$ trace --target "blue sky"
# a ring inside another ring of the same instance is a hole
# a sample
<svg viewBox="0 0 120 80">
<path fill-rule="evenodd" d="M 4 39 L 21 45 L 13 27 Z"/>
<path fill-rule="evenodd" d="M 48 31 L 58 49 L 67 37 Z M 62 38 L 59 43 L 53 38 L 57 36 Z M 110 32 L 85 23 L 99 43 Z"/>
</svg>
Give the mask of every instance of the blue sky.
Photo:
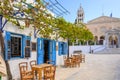
<svg viewBox="0 0 120 80">
<path fill-rule="evenodd" d="M 71 13 L 67 15 L 62 16 L 68 21 L 74 23 L 75 19 L 77 15 L 77 10 L 79 9 L 80 5 L 81 4 L 84 10 L 85 14 L 85 18 L 84 22 L 88 22 L 88 21 L 98 17 L 102 16 L 102 14 L 103 12 L 105 16 L 110 16 L 111 12 L 113 17 L 117 17 L 120 18 L 120 0 L 58 0 L 60 4 L 61 4 Z"/>
</svg>

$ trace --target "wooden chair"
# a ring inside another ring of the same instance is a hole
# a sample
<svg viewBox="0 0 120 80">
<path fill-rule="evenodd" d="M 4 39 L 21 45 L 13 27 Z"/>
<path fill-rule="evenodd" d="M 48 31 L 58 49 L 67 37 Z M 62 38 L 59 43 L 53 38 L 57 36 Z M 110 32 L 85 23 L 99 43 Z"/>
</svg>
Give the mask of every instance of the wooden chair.
<svg viewBox="0 0 120 80">
<path fill-rule="evenodd" d="M 55 80 L 55 78 L 56 66 L 51 66 L 51 71 L 52 77 L 51 75 L 51 80 Z"/>
<path fill-rule="evenodd" d="M 85 62 L 85 54 L 82 54 L 82 62 L 86 63 Z"/>
<path fill-rule="evenodd" d="M 44 80 L 55 80 L 55 76 L 56 66 L 47 66 L 49 67 L 45 67 L 44 70 Z"/>
<path fill-rule="evenodd" d="M 79 68 L 80 66 L 81 60 L 79 56 L 79 54 L 76 58 L 76 66 L 77 64 Z"/>
<path fill-rule="evenodd" d="M 64 59 L 64 66 L 67 67 L 71 67 L 71 63 L 69 58 L 65 58 L 67 59 Z"/>
<path fill-rule="evenodd" d="M 82 54 L 80 54 L 79 57 L 81 62 L 79 63 L 82 63 Z"/>
<path fill-rule="evenodd" d="M 30 64 L 31 68 L 33 71 L 35 77 L 40 78 L 37 80 L 42 80 L 41 76 L 42 77 L 41 69 L 37 69 L 37 70 L 38 71 L 34 70 L 33 66 L 36 65 L 37 65 L 37 61 L 36 60 L 32 60 L 31 62 L 30 60 Z"/>
<path fill-rule="evenodd" d="M 71 61 L 71 67 L 76 67 L 76 63 L 77 65 L 76 61 L 77 61 L 75 56 L 72 56 Z"/>
<path fill-rule="evenodd" d="M 31 70 L 33 65 L 37 65 L 37 61 L 35 60 L 34 60 L 30 61 Z"/>
<path fill-rule="evenodd" d="M 32 67 L 32 71 L 33 71 L 35 77 L 34 78 L 38 80 L 42 80 L 42 69 L 40 68 L 34 69 L 36 68 Z"/>
<path fill-rule="evenodd" d="M 33 80 L 34 78 L 33 72 L 32 71 L 28 71 L 28 63 L 26 62 L 22 62 L 20 63 L 19 64 L 20 74 L 21 80 Z"/>
</svg>

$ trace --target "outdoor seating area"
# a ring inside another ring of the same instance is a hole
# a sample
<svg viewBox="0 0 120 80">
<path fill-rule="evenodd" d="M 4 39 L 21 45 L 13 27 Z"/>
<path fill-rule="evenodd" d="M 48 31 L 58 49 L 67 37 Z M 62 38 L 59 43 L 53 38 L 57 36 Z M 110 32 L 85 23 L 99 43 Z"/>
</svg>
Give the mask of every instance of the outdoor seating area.
<svg viewBox="0 0 120 80">
<path fill-rule="evenodd" d="M 78 67 L 76 66 L 80 67 L 80 63 L 86 62 L 85 61 L 85 55 L 80 53 L 81 54 L 77 53 L 79 54 L 72 54 L 70 57 L 64 56 L 64 66 L 67 67 Z"/>
<path fill-rule="evenodd" d="M 39 65 L 35 63 L 37 62 L 34 60 L 32 61 L 30 61 L 28 65 L 28 62 L 23 62 L 19 63 L 20 76 L 21 80 L 55 80 L 55 78 L 56 66 L 55 66 L 52 64 L 44 63 Z M 31 69 L 30 70 L 28 69 L 29 65 L 30 64 Z"/>
</svg>

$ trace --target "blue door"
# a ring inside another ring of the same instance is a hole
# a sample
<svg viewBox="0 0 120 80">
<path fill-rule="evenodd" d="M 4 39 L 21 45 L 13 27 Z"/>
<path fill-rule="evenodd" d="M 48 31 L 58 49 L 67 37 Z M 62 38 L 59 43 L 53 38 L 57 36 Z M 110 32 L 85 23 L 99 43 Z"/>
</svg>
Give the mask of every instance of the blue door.
<svg viewBox="0 0 120 80">
<path fill-rule="evenodd" d="M 68 54 L 68 46 L 67 42 L 64 42 L 63 49 L 63 53 L 64 55 Z"/>
<path fill-rule="evenodd" d="M 53 48 L 52 45 L 53 45 L 52 40 L 49 40 L 49 60 L 52 61 L 53 61 L 52 58 L 53 55 L 52 54 L 53 50 L 51 49 Z"/>
<path fill-rule="evenodd" d="M 37 41 L 37 64 L 41 64 L 44 63 L 44 50 L 43 39 L 42 38 L 38 38 Z"/>
<path fill-rule="evenodd" d="M 52 40 L 49 40 L 49 60 L 54 62 L 51 62 L 51 64 L 55 65 L 56 63 L 56 42 Z"/>
<path fill-rule="evenodd" d="M 56 41 L 52 41 L 52 61 L 54 61 L 54 65 L 56 65 Z"/>
<path fill-rule="evenodd" d="M 61 47 L 62 42 L 58 42 L 58 55 L 61 56 L 62 54 L 62 45 Z"/>
</svg>

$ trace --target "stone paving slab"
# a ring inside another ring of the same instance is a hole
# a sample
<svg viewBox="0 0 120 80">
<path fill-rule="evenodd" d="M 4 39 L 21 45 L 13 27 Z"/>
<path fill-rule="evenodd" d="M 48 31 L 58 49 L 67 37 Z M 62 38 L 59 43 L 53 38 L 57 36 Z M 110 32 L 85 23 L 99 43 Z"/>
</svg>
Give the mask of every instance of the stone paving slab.
<svg viewBox="0 0 120 80">
<path fill-rule="evenodd" d="M 85 63 L 81 63 L 81 64 L 80 68 L 68 68 L 58 67 L 56 73 L 56 79 L 54 80 L 120 80 L 120 54 L 109 54 L 111 55 L 107 54 L 87 54 L 86 57 L 86 61 Z"/>
</svg>

